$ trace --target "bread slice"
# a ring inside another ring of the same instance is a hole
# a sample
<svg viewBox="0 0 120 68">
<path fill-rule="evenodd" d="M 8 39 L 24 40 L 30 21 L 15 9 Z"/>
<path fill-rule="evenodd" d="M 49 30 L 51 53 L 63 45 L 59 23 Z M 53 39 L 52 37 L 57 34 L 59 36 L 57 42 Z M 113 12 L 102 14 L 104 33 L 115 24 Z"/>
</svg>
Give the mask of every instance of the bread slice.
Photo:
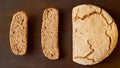
<svg viewBox="0 0 120 68">
<path fill-rule="evenodd" d="M 59 58 L 59 54 L 58 39 L 58 25 L 59 13 L 57 9 L 55 8 L 47 8 L 46 10 L 45 8 L 43 15 L 43 19 L 41 33 L 41 43 L 43 52 L 45 56 L 52 60 L 58 59 Z"/>
<path fill-rule="evenodd" d="M 96 6 L 88 4 L 82 4 L 84 5 L 80 5 L 73 8 L 72 15 L 73 32 L 73 61 L 79 64 L 86 65 L 91 65 L 96 64 L 104 60 L 104 59 L 110 55 L 116 46 L 118 38 L 118 32 L 117 27 L 114 20 L 112 18 L 106 11 Z"/>
<path fill-rule="evenodd" d="M 24 55 L 26 52 L 27 48 L 27 44 L 28 30 L 28 18 L 25 12 L 21 11 L 20 11 L 15 14 L 13 16 L 10 28 L 10 45 L 12 52 L 16 55 Z"/>
</svg>

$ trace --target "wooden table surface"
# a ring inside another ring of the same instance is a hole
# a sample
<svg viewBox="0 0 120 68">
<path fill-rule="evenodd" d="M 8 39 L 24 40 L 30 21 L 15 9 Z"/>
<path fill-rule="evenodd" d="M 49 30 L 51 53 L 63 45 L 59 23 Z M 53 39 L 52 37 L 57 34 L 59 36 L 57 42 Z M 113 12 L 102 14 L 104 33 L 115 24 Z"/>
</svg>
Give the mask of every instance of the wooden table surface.
<svg viewBox="0 0 120 68">
<path fill-rule="evenodd" d="M 117 46 L 110 56 L 100 63 L 92 66 L 85 66 L 77 64 L 72 61 L 72 8 L 78 5 L 83 4 L 92 4 L 100 7 L 104 9 L 112 16 L 116 23 L 118 27 L 118 31 L 120 32 L 119 28 L 120 26 L 120 0 L 0 0 L 0 68 L 120 68 L 120 41 L 118 38 L 118 42 Z M 60 55 L 60 59 L 58 60 L 53 61 L 49 60 L 43 55 L 41 47 L 41 39 L 40 35 L 41 35 L 40 29 L 41 31 L 42 16 L 44 9 L 49 7 L 54 7 L 59 9 L 60 11 L 59 31 L 59 39 Z M 22 11 L 21 10 L 25 11 L 29 17 L 28 26 L 29 24 L 28 30 L 29 28 L 28 35 L 28 47 L 26 55 L 22 56 L 17 56 L 12 53 L 10 48 L 9 39 L 9 30 L 12 17 L 12 15 L 18 11 Z"/>
</svg>

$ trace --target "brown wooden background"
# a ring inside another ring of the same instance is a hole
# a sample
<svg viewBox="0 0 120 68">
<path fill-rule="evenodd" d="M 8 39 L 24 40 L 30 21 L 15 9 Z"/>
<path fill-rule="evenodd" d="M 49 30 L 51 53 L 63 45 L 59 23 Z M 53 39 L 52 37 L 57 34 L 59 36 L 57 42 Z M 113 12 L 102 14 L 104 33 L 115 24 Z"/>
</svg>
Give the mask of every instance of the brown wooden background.
<svg viewBox="0 0 120 68">
<path fill-rule="evenodd" d="M 72 61 L 72 20 L 71 16 L 72 12 L 72 8 L 78 5 L 86 3 L 89 4 L 97 5 L 97 6 L 101 7 L 107 11 L 114 19 L 115 20 L 118 27 L 119 33 L 120 31 L 119 29 L 120 25 L 120 0 L 0 0 L 0 68 L 120 68 L 120 40 L 118 40 L 118 43 L 116 48 L 108 58 L 107 58 L 102 62 L 96 65 L 90 66 L 85 66 L 77 64 Z M 59 31 L 59 40 L 60 54 L 60 58 L 59 60 L 51 61 L 49 60 L 45 57 L 44 56 L 41 49 L 40 36 L 41 35 L 40 33 L 42 18 L 42 14 L 45 8 L 49 8 L 47 7 L 55 7 L 59 9 L 60 11 Z M 18 11 L 19 11 L 22 10 L 26 12 L 28 14 L 29 18 L 29 32 L 28 38 L 28 51 L 26 55 L 22 56 L 17 56 L 13 55 L 10 49 L 9 40 L 9 29 L 11 21 L 12 15 Z"/>
</svg>

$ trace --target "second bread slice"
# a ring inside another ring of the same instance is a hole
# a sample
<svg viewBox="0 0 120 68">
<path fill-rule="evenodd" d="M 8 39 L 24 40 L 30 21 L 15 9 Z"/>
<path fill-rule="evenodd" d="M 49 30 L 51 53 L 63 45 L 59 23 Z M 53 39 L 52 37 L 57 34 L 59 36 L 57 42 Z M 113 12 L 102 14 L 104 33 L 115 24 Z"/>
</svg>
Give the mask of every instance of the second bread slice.
<svg viewBox="0 0 120 68">
<path fill-rule="evenodd" d="M 43 52 L 45 56 L 52 60 L 58 59 L 59 58 L 59 54 L 58 39 L 58 23 L 59 15 L 58 17 L 59 13 L 58 15 L 58 10 L 54 8 L 48 8 L 47 10 L 46 8 L 43 14 L 43 19 L 41 33 L 41 41 Z"/>
</svg>

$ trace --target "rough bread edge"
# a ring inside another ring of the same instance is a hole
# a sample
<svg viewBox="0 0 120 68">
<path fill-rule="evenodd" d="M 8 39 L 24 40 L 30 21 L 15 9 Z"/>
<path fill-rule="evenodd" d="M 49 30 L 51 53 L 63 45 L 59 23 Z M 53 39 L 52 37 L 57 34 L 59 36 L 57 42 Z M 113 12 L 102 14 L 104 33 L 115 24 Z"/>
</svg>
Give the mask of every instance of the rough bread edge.
<svg viewBox="0 0 120 68">
<path fill-rule="evenodd" d="M 57 26 L 56 24 L 57 28 L 57 32 L 56 30 L 57 37 L 56 40 L 57 44 L 56 45 L 57 49 L 56 54 L 58 55 L 54 57 L 50 57 L 50 56 L 46 54 L 46 49 L 45 51 L 44 46 L 43 43 L 44 45 L 43 36 L 44 31 L 43 26 L 46 26 L 42 24 L 44 23 L 42 22 L 41 37 L 41 44 L 43 53 L 45 56 L 46 57 L 51 60 L 55 60 L 59 59 L 59 46 L 58 42 L 59 44 L 58 39 L 58 35 L 59 31 L 58 33 L 59 27 L 59 10 L 56 8 L 46 8 L 43 13 L 42 21 L 43 20 L 44 21 L 45 14 L 47 14 L 47 11 L 51 9 L 57 12 Z M 52 43 L 52 42 L 51 41 L 51 43 Z"/>
<path fill-rule="evenodd" d="M 25 55 L 27 51 L 27 46 L 28 40 L 27 42 L 28 38 L 28 18 L 27 14 L 23 11 L 19 11 L 17 12 L 13 15 L 13 16 L 11 21 L 9 34 L 10 46 L 12 53 L 16 55 Z M 17 54 L 14 50 L 13 48 L 12 50 L 12 47 L 13 43 L 12 45 L 11 32 L 12 25 L 14 22 L 13 21 L 16 15 L 19 15 L 17 14 L 21 14 L 25 17 L 26 29 L 25 38 L 26 42 L 24 52 L 22 53 L 18 53 L 17 51 Z"/>
<path fill-rule="evenodd" d="M 113 22 L 112 29 L 113 27 L 113 31 L 114 35 L 113 33 L 114 38 L 113 43 L 111 45 L 112 47 L 111 48 L 106 54 L 106 55 L 101 58 L 100 57 L 100 61 L 98 62 L 96 62 L 94 63 L 86 59 L 76 58 L 75 59 L 72 54 L 72 58 L 73 62 L 84 65 L 94 65 L 100 63 L 102 61 L 103 61 L 108 57 L 109 57 L 114 50 L 117 45 L 118 37 L 118 31 L 116 23 L 109 13 L 105 10 L 95 5 L 87 4 L 82 4 L 83 7 L 85 5 L 93 6 L 99 8 L 105 12 L 112 20 Z M 82 6 L 80 5 L 73 7 L 72 12 L 72 26 L 74 22 L 73 19 L 74 21 L 74 13 L 73 15 L 74 10 L 80 6 Z M 112 46 L 113 44 L 115 46 Z M 73 34 L 72 37 L 73 39 Z M 73 50 L 72 53 L 73 55 Z M 96 10 L 96 12 L 97 12 L 97 11 Z M 73 31 L 73 28 L 72 29 Z M 101 59 L 102 59 L 103 60 L 101 60 Z M 80 60 L 81 60 L 81 61 L 80 62 Z M 85 60 L 86 60 L 86 61 L 85 62 Z M 86 64 L 86 62 L 87 62 L 87 63 Z"/>
</svg>

